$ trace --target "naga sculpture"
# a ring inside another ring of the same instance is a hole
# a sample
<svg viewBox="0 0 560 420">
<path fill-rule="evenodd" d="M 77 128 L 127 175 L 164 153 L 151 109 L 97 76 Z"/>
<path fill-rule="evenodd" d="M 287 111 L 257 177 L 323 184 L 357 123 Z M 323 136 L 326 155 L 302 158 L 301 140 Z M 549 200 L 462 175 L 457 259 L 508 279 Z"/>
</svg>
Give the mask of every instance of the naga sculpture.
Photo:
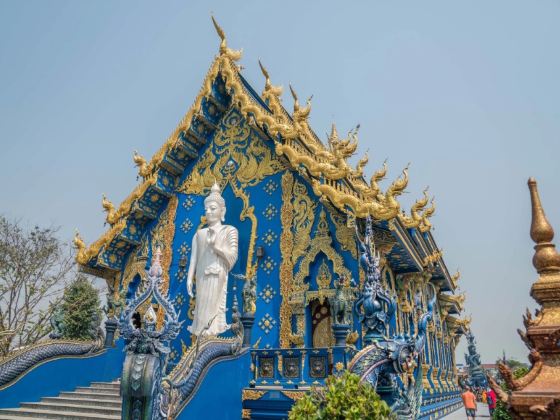
<svg viewBox="0 0 560 420">
<path fill-rule="evenodd" d="M 148 285 L 145 291 L 139 293 L 131 302 L 127 302 L 126 308 L 122 311 L 119 323 L 121 334 L 127 344 L 125 349 L 127 353 L 124 364 L 121 385 L 121 390 L 123 398 L 123 418 L 134 420 L 154 420 L 167 418 L 167 412 L 163 409 L 166 396 L 161 386 L 161 382 L 167 359 L 167 355 L 170 351 L 169 342 L 178 336 L 182 322 L 171 301 L 162 295 L 159 288 L 162 282 L 163 271 L 160 262 L 161 251 L 158 247 L 153 263 L 148 273 Z M 150 305 L 145 313 L 141 328 L 136 328 L 133 324 L 133 315 L 141 305 L 146 303 Z M 165 318 L 161 329 L 156 328 L 156 314 L 151 305 L 153 299 L 165 313 Z"/>
<path fill-rule="evenodd" d="M 482 367 L 481 364 L 480 356 L 477 352 L 476 348 L 476 344 L 474 336 L 471 331 L 467 331 L 466 337 L 468 342 L 468 354 L 465 354 L 465 360 L 468 367 L 469 376 L 468 383 L 470 386 L 479 387 L 487 387 L 488 385 L 486 380 L 486 376 Z"/>
<path fill-rule="evenodd" d="M 366 279 L 361 293 L 355 304 L 355 311 L 360 321 L 366 329 L 366 333 L 364 337 L 364 342 L 369 344 L 375 340 L 382 339 L 387 333 L 388 327 L 394 316 L 396 308 L 396 301 L 394 296 L 392 296 L 388 290 L 384 289 L 380 281 L 381 274 L 379 265 L 380 259 L 380 255 L 375 253 L 373 238 L 373 223 L 371 217 L 367 216 L 366 221 L 365 235 L 362 241 L 360 235 L 356 227 L 356 232 L 361 251 L 360 262 L 366 274 Z"/>
</svg>

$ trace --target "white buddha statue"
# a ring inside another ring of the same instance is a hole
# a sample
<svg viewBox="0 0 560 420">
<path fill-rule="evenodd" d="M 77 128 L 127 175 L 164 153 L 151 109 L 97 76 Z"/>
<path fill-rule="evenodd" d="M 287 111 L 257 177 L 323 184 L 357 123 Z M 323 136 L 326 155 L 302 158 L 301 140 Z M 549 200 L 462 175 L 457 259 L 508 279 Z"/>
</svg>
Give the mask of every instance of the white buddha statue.
<svg viewBox="0 0 560 420">
<path fill-rule="evenodd" d="M 193 279 L 196 278 L 196 293 L 193 323 L 188 329 L 193 335 L 217 335 L 230 328 L 226 321 L 226 308 L 228 273 L 236 262 L 238 255 L 238 232 L 235 227 L 221 224 L 225 219 L 226 208 L 225 201 L 221 195 L 219 186 L 215 183 L 204 202 L 207 227 L 200 229 L 195 233 L 192 243 L 192 251 L 187 280 L 187 289 L 189 296 L 193 297 Z"/>
</svg>

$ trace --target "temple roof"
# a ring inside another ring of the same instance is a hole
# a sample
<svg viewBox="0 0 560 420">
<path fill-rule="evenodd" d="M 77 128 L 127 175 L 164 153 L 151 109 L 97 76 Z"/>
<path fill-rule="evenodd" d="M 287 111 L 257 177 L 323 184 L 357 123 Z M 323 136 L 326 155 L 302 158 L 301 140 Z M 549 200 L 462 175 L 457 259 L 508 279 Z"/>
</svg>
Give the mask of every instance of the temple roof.
<svg viewBox="0 0 560 420">
<path fill-rule="evenodd" d="M 125 256 L 140 244 L 141 239 L 150 221 L 154 220 L 173 194 L 188 163 L 197 158 L 203 145 L 211 140 L 221 118 L 232 102 L 253 127 L 264 133 L 270 140 L 273 150 L 287 162 L 289 167 L 297 171 L 308 180 L 318 198 L 329 202 L 340 211 L 355 218 L 371 216 L 379 227 L 390 232 L 398 240 L 387 257 L 394 263 L 397 272 L 413 272 L 428 268 L 433 272 L 433 279 L 440 283 L 440 290 L 452 290 L 457 286 L 447 269 L 430 231 L 431 225 L 429 219 L 435 211 L 435 205 L 424 190 L 423 197 L 415 202 L 408 215 L 402 210 L 397 198 L 405 189 L 408 183 L 408 167 L 383 193 L 378 184 L 387 174 L 387 164 L 373 174 L 368 183 L 364 178 L 363 169 L 368 159 L 365 155 L 354 168 L 347 161 L 356 152 L 358 127 L 341 139 L 334 124 L 327 145 L 323 144 L 307 123 L 312 103 L 301 106 L 296 92 L 290 87 L 294 102 L 293 113 L 289 114 L 279 101 L 282 89 L 271 84 L 268 71 L 260 64 L 265 80 L 264 92 L 260 96 L 242 76 L 236 62 L 242 54 L 228 48 L 223 30 L 214 22 L 221 40 L 220 51 L 212 63 L 194 103 L 179 124 L 149 162 L 135 152 L 134 161 L 142 181 L 117 208 L 104 197 L 102 204 L 107 213 L 106 220 L 111 228 L 96 241 L 87 247 L 77 232 L 74 241 L 78 251 L 76 260 L 87 271 L 108 279 L 121 270 Z"/>
</svg>

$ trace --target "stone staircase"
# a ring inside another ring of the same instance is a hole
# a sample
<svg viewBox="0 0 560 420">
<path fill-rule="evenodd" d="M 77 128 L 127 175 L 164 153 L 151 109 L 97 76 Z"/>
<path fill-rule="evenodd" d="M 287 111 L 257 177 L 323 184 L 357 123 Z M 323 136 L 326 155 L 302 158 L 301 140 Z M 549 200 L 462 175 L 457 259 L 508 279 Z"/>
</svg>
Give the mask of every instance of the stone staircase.
<svg viewBox="0 0 560 420">
<path fill-rule="evenodd" d="M 113 382 L 94 382 L 88 387 L 79 387 L 71 392 L 63 392 L 57 397 L 45 397 L 40 402 L 30 403 L 21 403 L 19 408 L 9 409 L 0 409 L 0 420 L 45 419 L 70 420 L 121 420 L 122 402 L 120 395 L 120 381 Z"/>
</svg>

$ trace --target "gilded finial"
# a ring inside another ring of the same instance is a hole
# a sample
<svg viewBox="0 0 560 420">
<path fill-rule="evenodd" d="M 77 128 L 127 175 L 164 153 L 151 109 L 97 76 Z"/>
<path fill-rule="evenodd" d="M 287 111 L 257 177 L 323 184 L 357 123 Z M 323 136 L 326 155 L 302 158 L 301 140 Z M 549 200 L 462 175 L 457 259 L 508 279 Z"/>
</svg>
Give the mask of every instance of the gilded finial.
<svg viewBox="0 0 560 420">
<path fill-rule="evenodd" d="M 367 164 L 369 160 L 369 158 L 368 151 L 367 150 L 363 157 L 359 160 L 356 166 L 356 168 L 353 174 L 354 176 L 358 177 L 362 177 L 363 175 L 364 168 Z"/>
<path fill-rule="evenodd" d="M 294 113 L 298 111 L 300 107 L 297 94 L 291 84 L 289 84 L 289 88 L 293 98 L 294 102 L 293 109 L 294 109 Z"/>
<path fill-rule="evenodd" d="M 458 284 L 458 282 L 461 276 L 459 269 L 457 269 L 456 273 L 451 276 L 451 280 L 453 288 L 456 289 Z"/>
<path fill-rule="evenodd" d="M 528 179 L 528 185 L 530 192 L 532 211 L 532 219 L 530 231 L 530 235 L 532 239 L 536 244 L 534 248 L 535 252 L 533 259 L 533 264 L 539 274 L 556 272 L 560 271 L 560 254 L 558 254 L 552 241 L 554 237 L 554 231 L 546 217 L 540 199 L 537 187 L 537 181 L 533 178 Z"/>
<path fill-rule="evenodd" d="M 262 73 L 265 78 L 265 89 L 267 89 L 271 84 L 269 74 L 268 72 L 259 59 L 258 61 L 259 65 Z"/>
<path fill-rule="evenodd" d="M 424 233 L 430 230 L 432 226 L 430 221 L 429 220 L 430 216 L 431 218 L 435 212 L 436 208 L 435 201 L 435 197 L 431 197 L 433 198 L 430 201 L 430 207 L 426 208 L 422 214 L 422 220 L 419 227 L 419 230 Z"/>
<path fill-rule="evenodd" d="M 260 60 L 258 60 L 259 65 L 262 73 L 265 78 L 265 85 L 264 92 L 266 93 L 271 92 L 274 96 L 279 97 L 282 93 L 283 90 L 281 86 L 273 86 L 270 80 L 270 77 L 268 72 Z"/>
<path fill-rule="evenodd" d="M 103 194 L 102 197 L 102 206 L 105 212 L 107 213 L 106 218 L 106 222 L 110 224 L 112 226 L 117 220 L 117 213 L 114 206 L 112 202 L 108 200 L 105 194 Z"/>
<path fill-rule="evenodd" d="M 144 157 L 142 157 L 135 149 L 133 156 L 133 158 L 135 165 L 138 169 L 138 176 L 144 178 L 148 177 L 149 171 L 149 165 Z"/>
<path fill-rule="evenodd" d="M 81 237 L 78 229 L 75 229 L 75 235 L 73 239 L 73 243 L 76 248 L 79 251 L 85 249 L 86 247 L 85 243 Z"/>
<path fill-rule="evenodd" d="M 86 245 L 79 233 L 78 229 L 75 230 L 75 235 L 73 239 L 73 244 L 77 250 L 77 252 L 76 259 L 78 263 L 83 264 L 87 263 L 87 259 Z"/>
<path fill-rule="evenodd" d="M 212 21 L 217 33 L 221 40 L 219 52 L 220 52 L 220 55 L 228 56 L 231 60 L 236 61 L 240 59 L 242 55 L 242 51 L 234 51 L 227 47 L 227 43 L 225 33 L 219 25 L 214 17 L 215 16 L 211 16 Z"/>
<path fill-rule="evenodd" d="M 335 139 L 333 140 L 338 140 L 339 137 L 338 134 L 336 126 L 336 125 L 333 121 L 331 128 L 331 132 L 328 138 L 330 140 Z"/>
</svg>

